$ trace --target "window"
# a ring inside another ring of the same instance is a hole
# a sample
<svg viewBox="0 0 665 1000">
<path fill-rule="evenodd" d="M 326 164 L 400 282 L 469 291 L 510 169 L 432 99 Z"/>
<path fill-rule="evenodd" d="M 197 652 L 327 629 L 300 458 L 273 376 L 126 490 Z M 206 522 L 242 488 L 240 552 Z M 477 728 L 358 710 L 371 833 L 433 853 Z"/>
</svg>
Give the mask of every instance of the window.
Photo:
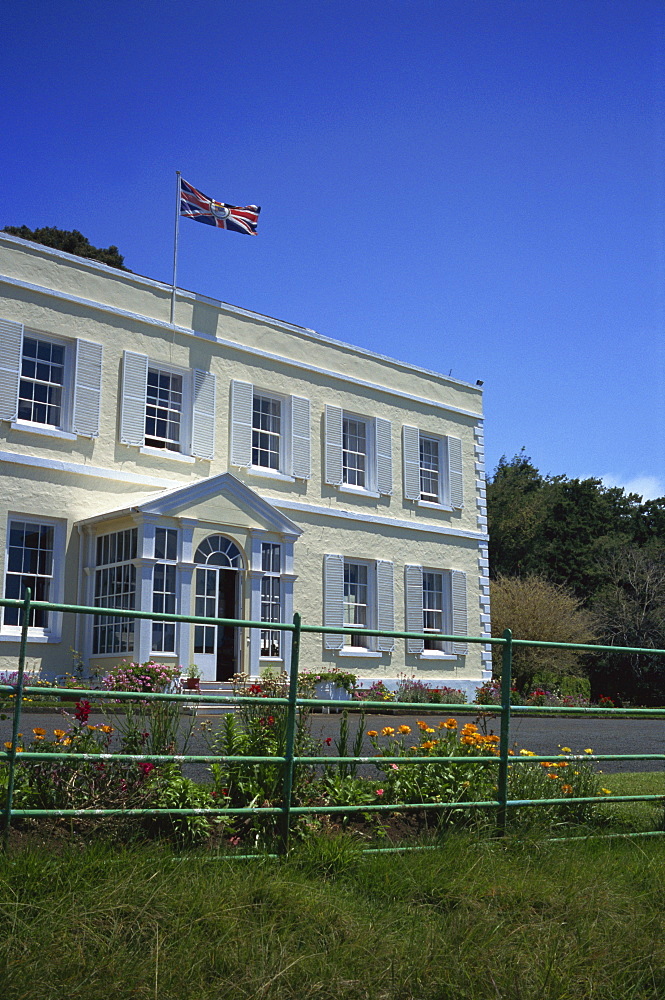
<svg viewBox="0 0 665 1000">
<path fill-rule="evenodd" d="M 183 402 L 183 376 L 154 368 L 148 368 L 146 398 L 145 431 L 145 446 L 176 451 L 181 451 L 181 437 Z"/>
<path fill-rule="evenodd" d="M 427 437 L 420 435 L 420 499 L 436 503 L 441 502 L 442 493 L 441 484 L 441 472 L 440 455 L 441 443 L 439 439 Z"/>
<path fill-rule="evenodd" d="M 263 575 L 261 579 L 261 621 L 269 623 L 282 622 L 281 563 L 281 546 L 276 543 L 261 543 L 261 549 L 262 569 Z M 281 641 L 282 633 L 278 630 L 261 630 L 260 657 L 281 658 Z"/>
<path fill-rule="evenodd" d="M 25 331 L 22 324 L 0 318 L 0 419 L 11 421 L 14 429 L 65 437 L 77 435 L 95 437 L 99 434 L 101 393 L 102 345 L 80 339 L 70 341 L 31 331 Z"/>
<path fill-rule="evenodd" d="M 210 459 L 214 456 L 214 443 L 216 380 L 214 374 L 199 370 L 179 369 L 151 362 L 146 355 L 125 351 L 123 355 L 123 368 L 120 407 L 120 440 L 123 444 L 154 449 L 167 453 Z"/>
<path fill-rule="evenodd" d="M 370 617 L 368 578 L 368 568 L 366 564 L 344 561 L 344 626 L 351 626 L 355 625 L 367 628 L 373 627 Z M 363 635 L 353 635 L 349 637 L 348 644 L 352 646 L 370 648 L 371 637 Z"/>
<path fill-rule="evenodd" d="M 176 583 L 178 536 L 178 529 L 156 527 L 154 553 L 156 559 L 161 560 L 153 567 L 153 587 L 152 610 L 159 613 L 176 614 Z M 152 652 L 175 652 L 176 623 L 153 621 L 152 626 Z"/>
<path fill-rule="evenodd" d="M 33 599 L 39 601 L 53 601 L 57 595 L 53 595 L 55 526 L 30 519 L 17 518 L 9 520 L 8 531 L 8 543 L 4 595 L 8 599 L 20 600 L 24 598 L 25 588 L 30 588 Z M 50 613 L 41 609 L 31 609 L 29 627 L 47 633 L 50 627 Z M 4 608 L 3 623 L 6 627 L 20 629 L 24 623 L 20 608 Z"/>
<path fill-rule="evenodd" d="M 407 651 L 426 657 L 444 658 L 466 653 L 466 644 L 434 638 L 434 634 L 462 636 L 467 635 L 467 612 L 466 573 L 455 570 L 437 570 L 414 565 L 406 565 L 405 573 L 406 630 L 415 633 L 432 633 L 432 638 L 407 639 Z"/>
<path fill-rule="evenodd" d="M 136 597 L 136 569 L 135 562 L 137 555 L 137 529 L 134 528 L 97 537 L 96 545 L 94 605 L 100 607 L 134 610 Z M 102 615 L 93 617 L 93 654 L 116 653 L 126 653 L 134 651 L 134 620 Z"/>
<path fill-rule="evenodd" d="M 231 439 L 230 446 L 231 464 L 260 474 L 281 475 L 291 478 L 308 479 L 311 474 L 310 405 L 308 398 L 294 395 L 283 396 L 256 388 L 253 384 L 238 380 L 231 380 Z"/>
<path fill-rule="evenodd" d="M 373 495 L 390 495 L 393 489 L 392 474 L 392 426 L 389 420 L 361 416 L 343 411 L 340 407 L 328 404 L 325 408 L 325 483 L 353 491 L 364 491 Z"/>
<path fill-rule="evenodd" d="M 406 499 L 428 504 L 435 504 L 456 509 L 463 508 L 463 475 L 461 439 L 450 436 L 440 436 L 424 433 L 414 426 L 403 425 L 404 495 Z"/>
<path fill-rule="evenodd" d="M 254 391 L 253 398 L 252 443 L 252 466 L 279 471 L 283 464 L 281 460 L 281 448 L 283 429 L 282 410 L 281 401 L 277 398 L 259 395 Z"/>
<path fill-rule="evenodd" d="M 65 345 L 55 342 L 24 336 L 23 341 L 18 407 L 18 419 L 58 427 L 62 426 L 63 395 L 65 383 Z"/>
<path fill-rule="evenodd" d="M 368 489 L 367 480 L 368 438 L 366 422 L 362 420 L 345 416 L 343 420 L 342 445 L 342 480 L 344 484 Z"/>
<path fill-rule="evenodd" d="M 445 576 L 446 590 L 444 597 L 444 575 L 440 573 L 423 571 L 423 632 L 450 633 L 452 627 L 450 601 L 448 590 L 450 579 L 449 573 Z M 424 642 L 424 650 L 439 650 L 452 653 L 451 643 L 427 638 Z"/>
<path fill-rule="evenodd" d="M 324 556 L 324 624 L 333 627 L 355 626 L 385 630 L 394 630 L 393 573 L 393 564 L 387 560 L 361 561 L 334 554 Z M 325 648 L 338 650 L 340 655 L 361 655 L 378 656 L 383 652 L 391 652 L 394 647 L 394 638 L 336 634 L 325 635 Z"/>
</svg>

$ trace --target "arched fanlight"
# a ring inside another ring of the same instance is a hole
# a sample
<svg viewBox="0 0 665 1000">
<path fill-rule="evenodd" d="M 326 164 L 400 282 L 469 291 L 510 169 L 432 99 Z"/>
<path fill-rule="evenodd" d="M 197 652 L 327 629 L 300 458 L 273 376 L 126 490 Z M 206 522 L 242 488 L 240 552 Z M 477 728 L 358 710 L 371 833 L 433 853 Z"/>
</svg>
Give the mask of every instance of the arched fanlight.
<svg viewBox="0 0 665 1000">
<path fill-rule="evenodd" d="M 243 562 L 241 553 L 237 546 L 229 539 L 221 535 L 211 535 L 198 546 L 194 558 L 195 563 L 237 570 L 242 569 Z"/>
</svg>

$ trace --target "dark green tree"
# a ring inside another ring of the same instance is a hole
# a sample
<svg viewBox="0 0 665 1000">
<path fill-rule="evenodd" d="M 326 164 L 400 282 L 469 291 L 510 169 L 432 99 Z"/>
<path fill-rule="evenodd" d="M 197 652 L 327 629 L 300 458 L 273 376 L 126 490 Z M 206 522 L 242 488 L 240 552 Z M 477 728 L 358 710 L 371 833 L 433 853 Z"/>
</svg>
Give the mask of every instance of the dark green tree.
<svg viewBox="0 0 665 1000">
<path fill-rule="evenodd" d="M 119 252 L 117 246 L 112 245 L 107 248 L 98 248 L 90 244 L 87 238 L 77 230 L 69 231 L 48 227 L 32 230 L 25 226 L 5 226 L 3 231 L 23 239 L 31 241 L 81 257 L 96 260 L 113 267 L 123 270 L 128 270 L 124 265 L 124 258 Z"/>
</svg>

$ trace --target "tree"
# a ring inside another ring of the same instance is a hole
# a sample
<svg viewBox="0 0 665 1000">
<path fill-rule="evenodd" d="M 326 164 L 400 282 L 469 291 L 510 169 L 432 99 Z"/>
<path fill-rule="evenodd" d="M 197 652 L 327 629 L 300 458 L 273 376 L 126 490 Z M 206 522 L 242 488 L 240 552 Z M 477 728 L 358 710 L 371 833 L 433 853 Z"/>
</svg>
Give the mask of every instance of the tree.
<svg viewBox="0 0 665 1000">
<path fill-rule="evenodd" d="M 600 640 L 603 644 L 629 647 L 665 648 L 665 547 L 653 545 L 644 548 L 633 547 L 607 553 L 605 560 L 608 581 L 595 598 L 594 607 L 599 630 Z M 617 696 L 625 700 L 661 704 L 665 701 L 665 657 L 631 653 L 604 655 L 595 659 L 590 672 L 594 689 Z"/>
<path fill-rule="evenodd" d="M 104 249 L 92 246 L 87 239 L 77 230 L 69 231 L 48 227 L 32 230 L 25 226 L 16 227 L 12 226 L 5 226 L 3 231 L 23 239 L 31 241 L 81 257 L 90 259 L 94 259 L 113 267 L 123 270 L 128 270 L 124 265 L 124 258 L 119 252 L 117 246 L 112 245 Z"/>
<path fill-rule="evenodd" d="M 493 636 L 501 637 L 506 628 L 511 628 L 514 638 L 551 642 L 588 643 L 595 641 L 594 619 L 576 597 L 560 585 L 553 584 L 540 575 L 532 574 L 522 578 L 501 576 L 491 582 L 490 588 Z M 579 652 L 533 647 L 513 647 L 513 682 L 520 692 L 529 693 L 535 674 L 546 671 L 561 675 L 573 673 L 580 663 Z M 500 675 L 502 647 L 493 646 L 494 675 Z"/>
</svg>

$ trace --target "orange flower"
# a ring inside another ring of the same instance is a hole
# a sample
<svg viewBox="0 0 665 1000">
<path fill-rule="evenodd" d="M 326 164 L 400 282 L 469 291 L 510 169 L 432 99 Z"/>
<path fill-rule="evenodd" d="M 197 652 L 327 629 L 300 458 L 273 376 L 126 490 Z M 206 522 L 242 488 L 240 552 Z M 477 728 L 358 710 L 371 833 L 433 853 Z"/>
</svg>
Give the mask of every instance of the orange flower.
<svg viewBox="0 0 665 1000">
<path fill-rule="evenodd" d="M 474 735 L 463 735 L 460 740 L 461 743 L 467 745 L 475 745 L 476 739 Z"/>
<path fill-rule="evenodd" d="M 419 720 L 416 724 L 422 730 L 426 729 L 428 724 L 424 722 Z"/>
<path fill-rule="evenodd" d="M 559 776 L 558 774 L 554 773 L 550 773 L 546 776 L 549 778 L 553 779 L 557 779 Z"/>
<path fill-rule="evenodd" d="M 108 734 L 112 733 L 114 731 L 112 726 L 108 725 L 102 725 L 98 727 L 103 733 Z"/>
<path fill-rule="evenodd" d="M 378 736 L 378 732 L 374 730 L 370 730 L 366 732 L 369 737 L 374 737 Z"/>
<path fill-rule="evenodd" d="M 60 739 L 65 736 L 65 731 L 60 729 L 54 729 L 53 734 L 59 739 Z"/>
<path fill-rule="evenodd" d="M 441 721 L 439 724 L 439 728 L 445 728 L 449 730 L 456 730 L 458 725 L 457 720 L 453 718 L 450 718 L 445 721 Z"/>
<path fill-rule="evenodd" d="M 574 791 L 572 785 L 568 784 L 563 784 L 561 787 L 562 792 L 565 794 L 570 794 Z"/>
<path fill-rule="evenodd" d="M 411 729 L 412 728 L 407 725 L 401 725 L 398 727 L 398 731 L 400 734 L 407 735 L 411 733 Z"/>
<path fill-rule="evenodd" d="M 470 735 L 474 733 L 478 732 L 478 727 L 471 723 L 467 723 L 462 729 L 462 735 Z"/>
<path fill-rule="evenodd" d="M 544 768 L 548 768 L 554 766 L 556 766 L 551 762 L 541 762 L 541 766 Z"/>
<path fill-rule="evenodd" d="M 390 736 L 394 735 L 395 731 L 396 730 L 392 727 L 384 727 L 381 732 L 382 737 L 383 736 Z"/>
<path fill-rule="evenodd" d="M 46 734 L 46 730 L 42 728 L 38 727 L 34 727 L 32 731 L 35 735 L 36 737 L 40 737 L 43 738 Z"/>
<path fill-rule="evenodd" d="M 436 741 L 426 740 L 421 745 L 423 750 L 429 750 L 435 747 L 436 745 Z"/>
</svg>

